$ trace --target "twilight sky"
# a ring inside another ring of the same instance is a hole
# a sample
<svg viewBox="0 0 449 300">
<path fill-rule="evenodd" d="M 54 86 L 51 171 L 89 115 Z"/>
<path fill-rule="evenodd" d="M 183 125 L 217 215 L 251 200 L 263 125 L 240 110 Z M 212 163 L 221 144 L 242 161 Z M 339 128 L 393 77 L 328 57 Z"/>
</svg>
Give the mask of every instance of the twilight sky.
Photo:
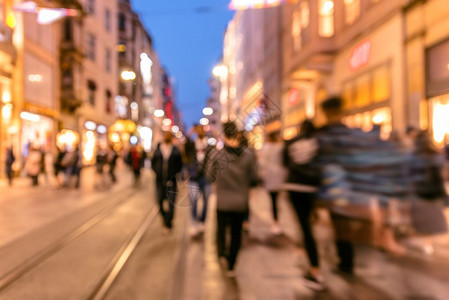
<svg viewBox="0 0 449 300">
<path fill-rule="evenodd" d="M 153 38 L 155 47 L 162 64 L 167 68 L 170 76 L 176 78 L 176 87 L 178 95 L 177 101 L 182 113 L 185 126 L 190 127 L 193 123 L 197 123 L 202 116 L 202 109 L 205 105 L 209 93 L 208 80 L 214 67 L 222 53 L 223 36 L 227 25 L 234 13 L 226 8 L 231 0 L 170 0 L 131 0 L 133 8 L 139 15 Z"/>
</svg>

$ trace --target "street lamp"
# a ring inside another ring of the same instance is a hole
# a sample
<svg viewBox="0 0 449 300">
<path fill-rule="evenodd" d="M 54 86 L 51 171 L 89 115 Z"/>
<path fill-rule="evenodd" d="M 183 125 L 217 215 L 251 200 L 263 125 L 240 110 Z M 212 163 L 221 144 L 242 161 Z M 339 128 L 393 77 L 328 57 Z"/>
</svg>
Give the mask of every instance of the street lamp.
<svg viewBox="0 0 449 300">
<path fill-rule="evenodd" d="M 205 118 L 201 118 L 199 122 L 200 122 L 201 125 L 205 126 L 209 125 L 209 119 Z"/>
<path fill-rule="evenodd" d="M 205 116 L 209 116 L 213 114 L 214 111 L 213 110 L 211 107 L 206 107 L 202 110 L 204 111 L 202 111 Z"/>
<path fill-rule="evenodd" d="M 122 71 L 121 76 L 122 79 L 126 81 L 130 81 L 135 79 L 136 77 L 136 76 L 135 72 L 128 70 L 124 70 L 126 71 Z"/>
<path fill-rule="evenodd" d="M 214 76 L 223 80 L 224 80 L 227 78 L 228 74 L 228 69 L 226 65 L 221 64 L 214 67 L 212 72 Z"/>
<path fill-rule="evenodd" d="M 165 114 L 165 113 L 162 109 L 158 109 L 154 111 L 154 116 L 157 118 L 162 118 Z"/>
</svg>

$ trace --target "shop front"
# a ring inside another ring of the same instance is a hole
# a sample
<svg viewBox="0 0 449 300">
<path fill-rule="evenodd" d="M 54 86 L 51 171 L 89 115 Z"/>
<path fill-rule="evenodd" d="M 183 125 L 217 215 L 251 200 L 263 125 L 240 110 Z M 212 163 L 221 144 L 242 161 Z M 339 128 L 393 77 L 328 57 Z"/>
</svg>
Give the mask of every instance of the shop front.
<svg viewBox="0 0 449 300">
<path fill-rule="evenodd" d="M 425 109 L 421 119 L 428 119 L 427 125 L 428 124 L 433 136 L 435 143 L 439 146 L 449 144 L 449 40 L 446 40 L 428 49 L 426 57 L 427 63 L 427 83 L 428 111 L 427 117 L 425 114 Z"/>
<path fill-rule="evenodd" d="M 354 43 L 342 49 L 337 55 L 334 69 L 335 89 L 342 95 L 344 102 L 343 106 L 344 114 L 343 122 L 350 127 L 359 128 L 365 131 L 371 131 L 376 124 L 380 129 L 380 137 L 387 140 L 393 130 L 403 132 L 406 126 L 404 110 L 406 106 L 403 86 L 405 81 L 404 79 L 403 46 L 401 42 L 402 34 L 402 25 L 400 15 L 388 21 L 369 34 L 360 38 Z"/>
<path fill-rule="evenodd" d="M 105 149 L 108 147 L 109 141 L 108 142 L 107 128 L 105 125 L 89 120 L 85 120 L 81 134 L 81 147 L 84 165 L 91 165 L 95 163 L 96 152 L 98 147 Z"/>
</svg>

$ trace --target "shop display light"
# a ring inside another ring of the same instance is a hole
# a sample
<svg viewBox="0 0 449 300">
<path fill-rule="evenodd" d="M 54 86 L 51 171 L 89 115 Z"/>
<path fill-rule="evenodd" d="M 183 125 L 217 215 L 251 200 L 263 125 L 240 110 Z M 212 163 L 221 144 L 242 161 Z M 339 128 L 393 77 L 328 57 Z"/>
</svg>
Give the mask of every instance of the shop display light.
<svg viewBox="0 0 449 300">
<path fill-rule="evenodd" d="M 86 129 L 89 130 L 93 131 L 96 130 L 97 126 L 96 123 L 95 123 L 91 121 L 86 121 L 84 126 L 85 126 Z"/>
<path fill-rule="evenodd" d="M 138 138 L 136 136 L 132 135 L 130 138 L 130 143 L 133 145 L 137 145 L 138 141 Z"/>
<path fill-rule="evenodd" d="M 12 111 L 13 107 L 11 103 L 5 103 L 2 109 L 2 116 L 4 120 L 8 120 L 10 119 L 12 115 Z"/>
<path fill-rule="evenodd" d="M 180 131 L 179 127 L 175 125 L 175 126 L 172 127 L 172 132 L 176 134 L 177 133 Z"/>
<path fill-rule="evenodd" d="M 135 79 L 136 79 L 136 73 L 132 71 L 128 70 L 126 70 L 121 73 L 121 78 L 126 81 L 131 81 Z"/>
<path fill-rule="evenodd" d="M 39 122 L 40 120 L 40 116 L 38 115 L 26 112 L 21 112 L 20 116 L 21 118 L 21 119 L 33 122 Z"/>
<path fill-rule="evenodd" d="M 107 130 L 106 126 L 102 125 L 98 125 L 97 130 L 98 133 L 100 134 L 104 134 L 108 131 Z"/>
</svg>

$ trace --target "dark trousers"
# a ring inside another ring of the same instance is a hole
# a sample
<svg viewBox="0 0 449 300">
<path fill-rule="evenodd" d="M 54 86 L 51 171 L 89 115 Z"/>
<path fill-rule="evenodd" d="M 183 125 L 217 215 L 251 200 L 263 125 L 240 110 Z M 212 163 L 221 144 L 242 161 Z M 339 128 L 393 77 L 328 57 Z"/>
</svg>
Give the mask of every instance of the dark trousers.
<svg viewBox="0 0 449 300">
<path fill-rule="evenodd" d="M 115 183 L 117 180 L 115 173 L 115 170 L 116 166 L 114 165 L 110 165 L 109 172 L 109 174 L 113 183 Z"/>
<path fill-rule="evenodd" d="M 272 207 L 273 217 L 275 221 L 278 221 L 278 215 L 277 202 L 277 198 L 279 193 L 274 191 L 273 191 L 269 193 L 271 194 L 270 195 L 272 203 Z"/>
<path fill-rule="evenodd" d="M 160 210 L 160 213 L 162 217 L 164 222 L 164 226 L 169 229 L 173 228 L 172 227 L 172 223 L 174 216 L 175 205 L 176 203 L 177 186 L 176 182 L 170 181 L 164 184 L 162 183 L 157 183 L 157 193 Z M 168 211 L 165 210 L 164 205 L 164 201 L 168 201 Z"/>
<path fill-rule="evenodd" d="M 8 180 L 8 182 L 10 186 L 12 185 L 13 175 L 12 167 L 10 166 L 6 166 L 6 173 Z"/>
<path fill-rule="evenodd" d="M 316 194 L 312 193 L 294 192 L 290 192 L 290 199 L 295 211 L 297 215 L 302 229 L 304 241 L 305 248 L 307 253 L 310 264 L 313 267 L 319 267 L 319 260 L 317 248 L 315 240 L 313 236 L 312 229 L 310 221 L 311 214 L 313 210 Z"/>
<path fill-rule="evenodd" d="M 338 268 L 341 271 L 348 273 L 353 273 L 354 264 L 355 256 L 354 247 L 352 243 L 348 241 L 338 240 L 337 239 L 336 244 L 337 251 L 340 261 Z"/>
<path fill-rule="evenodd" d="M 244 219 L 247 214 L 243 212 L 235 212 L 217 211 L 217 248 L 219 257 L 227 257 L 229 265 L 228 264 L 229 270 L 233 270 L 235 266 L 238 254 L 241 247 L 242 233 L 242 227 Z M 231 233 L 231 238 L 229 250 L 229 255 L 227 255 L 226 235 L 226 231 L 228 227 L 230 227 Z"/>
<path fill-rule="evenodd" d="M 32 180 L 32 185 L 34 186 L 38 186 L 38 176 L 40 175 L 36 175 L 34 176 L 30 176 Z"/>
</svg>

